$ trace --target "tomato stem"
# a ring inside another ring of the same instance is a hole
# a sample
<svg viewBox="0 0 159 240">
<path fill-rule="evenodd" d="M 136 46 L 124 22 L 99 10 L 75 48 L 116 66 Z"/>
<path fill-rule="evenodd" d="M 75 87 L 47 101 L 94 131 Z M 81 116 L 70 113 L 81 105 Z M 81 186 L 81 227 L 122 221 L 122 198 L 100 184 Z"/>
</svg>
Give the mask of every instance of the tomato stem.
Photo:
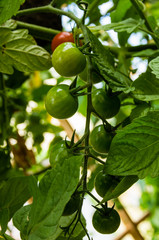
<svg viewBox="0 0 159 240">
<path fill-rule="evenodd" d="M 138 0 L 130 0 L 132 4 L 135 8 L 137 12 L 141 18 L 142 19 L 144 20 L 145 25 L 148 30 L 150 35 L 151 35 L 157 46 L 159 49 L 159 40 L 149 22 L 147 18 L 142 10 L 139 5 Z"/>
<path fill-rule="evenodd" d="M 91 157 L 98 161 L 100 163 L 104 165 L 106 163 L 100 159 L 92 154 L 90 153 L 89 152 L 89 157 Z"/>
<path fill-rule="evenodd" d="M 2 107 L 4 114 L 4 118 L 2 124 L 2 133 L 4 137 L 4 138 L 6 141 L 7 145 L 6 149 L 7 149 L 9 153 L 10 149 L 8 138 L 7 136 L 9 125 L 9 115 L 7 103 L 7 96 L 5 82 L 4 78 L 2 73 L 0 73 L 0 90 L 4 93 L 2 94 L 1 94 L 3 105 L 2 103 Z"/>
</svg>

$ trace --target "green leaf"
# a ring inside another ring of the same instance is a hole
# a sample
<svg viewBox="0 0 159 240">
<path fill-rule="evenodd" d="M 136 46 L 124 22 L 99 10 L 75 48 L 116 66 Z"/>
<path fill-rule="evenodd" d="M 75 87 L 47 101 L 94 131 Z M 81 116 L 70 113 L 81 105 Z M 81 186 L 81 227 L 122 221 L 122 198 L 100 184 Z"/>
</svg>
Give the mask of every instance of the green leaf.
<svg viewBox="0 0 159 240">
<path fill-rule="evenodd" d="M 29 218 L 30 219 L 29 226 L 29 240 L 35 240 L 46 239 L 51 240 L 56 232 L 61 215 L 66 204 L 75 190 L 77 186 L 79 179 L 80 167 L 83 156 L 74 156 L 64 160 L 62 166 L 59 165 L 55 168 L 47 172 L 45 176 L 42 179 L 39 185 L 39 190 L 34 198 L 33 204 L 31 210 Z"/>
<path fill-rule="evenodd" d="M 20 7 L 20 5 L 26 0 L 1 0 L 0 3 L 0 24 L 4 23 L 5 21 L 9 19 L 14 15 L 16 14 Z"/>
<path fill-rule="evenodd" d="M 0 28 L 0 72 L 9 74 L 13 74 L 13 68 L 15 68 L 20 71 L 25 72 L 31 72 L 37 70 L 44 70 L 48 69 L 52 66 L 50 54 L 44 49 L 41 47 L 36 45 L 34 39 L 29 35 L 28 34 L 28 30 L 19 29 L 19 30 L 12 31 L 6 28 L 2 28 L 1 30 Z"/>
<path fill-rule="evenodd" d="M 159 54 L 159 50 L 147 49 L 145 50 L 139 51 L 132 54 L 133 57 L 154 57 Z"/>
<path fill-rule="evenodd" d="M 159 163 L 159 111 L 152 111 L 146 116 L 135 119 L 132 123 L 128 125 L 117 133 L 112 142 L 108 156 L 105 166 L 105 172 L 111 175 L 124 176 L 132 175 L 136 175 L 140 178 L 143 178 L 147 176 L 156 177 L 159 175 L 159 171 L 158 167 Z"/>
<path fill-rule="evenodd" d="M 136 176 L 125 176 L 127 177 L 123 177 L 122 179 L 112 192 L 108 191 L 104 197 L 102 201 L 102 202 L 106 202 L 107 201 L 118 197 L 124 192 L 132 186 L 138 179 L 138 177 Z"/>
<path fill-rule="evenodd" d="M 114 22 L 118 22 L 122 20 L 126 14 L 128 10 L 132 5 L 130 0 L 119 0 L 117 4 L 117 6 L 115 10 L 115 12 L 114 10 L 111 14 L 111 21 Z"/>
<path fill-rule="evenodd" d="M 0 28 L 4 28 L 15 29 L 17 26 L 16 21 L 12 19 L 9 20 L 4 23 L 5 24 L 0 25 Z"/>
<path fill-rule="evenodd" d="M 2 227 L 2 232 L 4 233 L 7 227 L 7 224 L 14 214 L 32 195 L 31 196 L 30 186 L 34 184 L 35 180 L 35 178 L 31 176 L 27 177 L 20 177 L 10 178 L 8 181 L 4 182 L 3 183 L 0 188 L 0 197 L 1 195 L 0 202 L 0 223 Z"/>
<path fill-rule="evenodd" d="M 29 218 L 28 218 L 31 207 L 31 205 L 27 205 L 25 206 L 24 206 L 21 208 L 14 214 L 13 219 L 13 223 L 14 225 L 20 232 L 22 239 L 25 239 L 27 236 L 27 231 L 29 222 Z"/>
<path fill-rule="evenodd" d="M 143 103 L 138 105 L 133 109 L 132 110 L 131 115 L 130 113 L 130 117 L 131 121 L 135 119 L 136 118 L 146 116 L 150 110 L 150 107 L 148 103 L 144 102 Z"/>
<path fill-rule="evenodd" d="M 136 21 L 135 19 L 129 18 L 120 22 L 112 23 L 110 24 L 97 26 L 93 27 L 89 27 L 91 31 L 92 31 L 96 30 L 94 31 L 106 30 L 104 31 L 112 30 L 112 29 L 117 32 L 124 32 L 131 33 L 135 31 L 138 27 L 144 24 L 144 21 L 142 20 Z"/>
<path fill-rule="evenodd" d="M 128 92 L 132 90 L 131 87 L 131 80 L 123 74 L 117 71 L 114 66 L 114 61 L 112 56 L 108 48 L 104 48 L 104 47 L 101 43 L 92 32 L 88 29 L 87 30 L 92 49 L 94 54 L 93 58 L 100 72 L 104 79 L 109 82 L 109 84 L 113 91 L 123 91 Z"/>
<path fill-rule="evenodd" d="M 132 86 L 136 89 L 133 92 L 134 97 L 140 100 L 145 101 L 149 101 L 157 99 L 159 99 L 159 82 L 155 75 L 151 73 L 150 69 L 148 67 L 148 70 L 144 73 L 139 76 L 133 83 Z"/>
<path fill-rule="evenodd" d="M 159 66 L 158 68 L 159 64 L 159 57 L 156 57 L 156 58 L 152 60 L 149 62 L 149 66 L 152 70 L 152 73 L 155 74 L 156 77 L 159 78 Z"/>
</svg>

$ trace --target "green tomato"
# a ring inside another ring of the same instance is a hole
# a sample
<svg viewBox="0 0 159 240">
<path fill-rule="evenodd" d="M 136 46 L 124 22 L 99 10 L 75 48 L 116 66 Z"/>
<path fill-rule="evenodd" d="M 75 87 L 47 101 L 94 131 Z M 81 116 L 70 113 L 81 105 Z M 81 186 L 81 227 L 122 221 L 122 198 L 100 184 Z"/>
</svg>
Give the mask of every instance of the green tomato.
<svg viewBox="0 0 159 240">
<path fill-rule="evenodd" d="M 95 212 L 92 219 L 93 226 L 96 230 L 97 231 L 102 234 L 110 234 L 116 231 L 118 228 L 120 224 L 120 217 L 118 213 L 115 209 L 112 209 L 108 208 L 106 213 L 105 214 L 100 212 L 97 209 Z"/>
<path fill-rule="evenodd" d="M 66 159 L 72 156 L 73 155 L 69 148 L 68 149 L 64 140 L 63 140 L 61 141 L 60 141 L 53 145 L 51 150 L 50 153 L 49 162 L 50 160 L 50 165 L 54 168 L 58 164 L 62 165 L 65 159 Z"/>
<path fill-rule="evenodd" d="M 103 125 L 98 125 L 100 126 L 96 126 L 93 130 L 90 135 L 90 145 L 92 146 L 94 150 L 100 153 L 108 153 L 108 152 L 110 148 L 111 142 L 113 137 L 112 133 L 106 131 Z"/>
<path fill-rule="evenodd" d="M 60 84 L 62 85 L 53 86 L 55 87 L 51 88 L 47 94 L 45 102 L 45 106 L 47 111 L 52 117 L 60 119 L 65 119 L 70 117 L 74 115 L 78 108 L 78 98 L 72 95 L 69 90 L 69 86 L 64 84 Z"/>
<path fill-rule="evenodd" d="M 159 99 L 155 100 L 152 100 L 150 103 L 153 110 L 159 110 Z"/>
<path fill-rule="evenodd" d="M 58 73 L 63 76 L 68 77 L 74 76 L 79 74 L 79 73 L 83 71 L 86 65 L 86 59 L 84 55 L 82 53 L 76 46 L 74 43 L 70 42 L 66 42 L 61 44 L 54 50 L 52 57 L 52 62 L 53 66 Z"/>
<path fill-rule="evenodd" d="M 104 89 L 96 89 L 92 94 L 92 104 L 96 112 L 104 119 L 108 119 L 114 117 L 118 112 L 120 108 L 120 101 L 118 97 L 116 96 L 108 96 L 108 95 Z"/>
<path fill-rule="evenodd" d="M 66 205 L 63 212 L 62 216 L 67 216 L 71 215 L 79 209 L 80 203 L 80 195 L 78 194 L 73 194 L 71 197 L 71 198 L 67 204 Z"/>
<path fill-rule="evenodd" d="M 100 171 L 96 176 L 94 181 L 94 185 L 95 189 L 99 196 L 104 197 L 107 192 L 112 192 L 118 184 L 119 182 L 115 177 L 107 174 L 103 173 L 103 171 Z"/>
</svg>

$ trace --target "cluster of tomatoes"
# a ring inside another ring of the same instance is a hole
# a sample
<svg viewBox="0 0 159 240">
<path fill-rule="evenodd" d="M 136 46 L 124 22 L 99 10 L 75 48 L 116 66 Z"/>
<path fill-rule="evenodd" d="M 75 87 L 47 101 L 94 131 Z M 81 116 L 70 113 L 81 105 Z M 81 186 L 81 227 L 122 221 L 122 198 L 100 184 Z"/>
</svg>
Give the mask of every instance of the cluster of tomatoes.
<svg viewBox="0 0 159 240">
<path fill-rule="evenodd" d="M 66 77 L 70 77 L 79 75 L 82 80 L 87 81 L 87 64 L 85 55 L 76 47 L 72 33 L 63 32 L 58 34 L 53 38 L 51 46 L 53 52 L 52 57 L 52 64 L 56 71 L 61 75 Z M 62 83 L 51 88 L 47 94 L 45 104 L 47 112 L 53 117 L 59 119 L 65 119 L 74 115 L 78 108 L 78 97 L 71 91 L 70 86 Z M 118 97 L 113 95 L 111 96 L 102 88 L 92 91 L 92 100 L 93 112 L 102 119 L 108 119 L 114 117 L 118 112 L 120 108 L 120 101 Z M 110 208 L 106 207 L 100 208 L 96 210 L 93 216 L 92 221 L 94 228 L 99 232 L 103 234 L 113 233 L 119 227 L 120 221 L 119 215 L 114 208 Z M 100 124 L 94 128 L 90 135 L 90 144 L 95 152 L 100 154 L 104 154 L 108 153 L 113 136 L 112 132 L 107 130 L 104 124 Z M 64 159 L 71 157 L 74 153 L 69 142 L 67 144 L 63 140 L 56 143 L 56 145 L 50 155 L 50 163 L 53 168 L 58 164 L 62 165 Z M 115 188 L 119 181 L 112 176 L 106 175 L 102 171 L 97 174 L 95 181 L 95 188 L 98 194 L 102 197 L 104 197 L 107 191 Z M 72 214 L 79 208 L 80 202 L 80 195 L 77 191 L 71 198 L 64 209 L 63 216 L 67 216 Z M 97 74 L 93 74 L 92 82 L 97 83 L 101 81 Z"/>
</svg>

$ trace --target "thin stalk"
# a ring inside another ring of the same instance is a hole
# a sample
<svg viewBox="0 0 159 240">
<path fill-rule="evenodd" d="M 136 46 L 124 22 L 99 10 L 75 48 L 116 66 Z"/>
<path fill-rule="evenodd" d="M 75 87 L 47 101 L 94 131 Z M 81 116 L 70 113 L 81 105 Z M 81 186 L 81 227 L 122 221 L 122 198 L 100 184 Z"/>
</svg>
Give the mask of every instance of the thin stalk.
<svg viewBox="0 0 159 240">
<path fill-rule="evenodd" d="M 52 39 L 54 35 L 58 34 L 61 31 L 53 29 L 40 26 L 33 24 L 27 23 L 20 21 L 16 21 L 17 27 L 18 28 L 23 28 L 27 29 L 35 36 L 41 39 L 51 40 Z"/>
<path fill-rule="evenodd" d="M 0 90 L 3 91 L 2 97 L 3 103 L 3 122 L 1 123 L 0 124 L 2 124 L 2 133 L 3 137 L 6 141 L 7 145 L 6 148 L 8 151 L 8 155 L 10 151 L 10 147 L 8 137 L 9 121 L 9 116 L 7 100 L 7 96 L 5 82 L 4 78 L 2 73 L 0 73 Z"/>
<path fill-rule="evenodd" d="M 78 92 L 87 88 L 89 88 L 87 87 L 91 85 L 88 83 L 89 84 L 85 84 L 85 85 L 74 88 L 70 89 L 69 92 L 73 94 L 77 93 Z"/>
<path fill-rule="evenodd" d="M 79 221 L 87 236 L 89 240 L 91 240 L 86 228 L 85 227 L 81 220 Z"/>
<path fill-rule="evenodd" d="M 100 159 L 99 158 L 95 156 L 90 153 L 89 152 L 89 157 L 93 158 L 97 161 L 104 165 L 106 163 Z"/>
<path fill-rule="evenodd" d="M 142 20 L 143 19 L 145 22 L 145 26 L 147 27 L 148 31 L 152 32 L 153 34 L 152 33 L 152 38 L 153 38 L 158 48 L 159 48 L 159 39 L 154 36 L 154 34 L 155 34 L 153 29 L 147 19 L 147 18 L 144 13 L 140 7 L 138 3 L 138 0 L 130 0 L 132 4 L 133 5 L 140 16 Z"/>
<path fill-rule="evenodd" d="M 77 25 L 79 24 L 80 20 L 80 19 L 75 16 L 72 12 L 67 12 L 63 10 L 56 8 L 55 9 L 52 5 L 48 4 L 50 5 L 44 6 L 33 8 L 31 8 L 23 10 L 17 11 L 19 12 L 15 15 L 18 16 L 26 15 L 30 14 L 42 12 L 51 13 L 59 15 L 64 15 L 70 18 L 75 21 Z"/>
<path fill-rule="evenodd" d="M 98 204 L 103 205 L 101 203 L 91 192 L 87 191 L 86 192 L 87 194 L 91 196 L 91 198 L 93 198 Z"/>
</svg>

